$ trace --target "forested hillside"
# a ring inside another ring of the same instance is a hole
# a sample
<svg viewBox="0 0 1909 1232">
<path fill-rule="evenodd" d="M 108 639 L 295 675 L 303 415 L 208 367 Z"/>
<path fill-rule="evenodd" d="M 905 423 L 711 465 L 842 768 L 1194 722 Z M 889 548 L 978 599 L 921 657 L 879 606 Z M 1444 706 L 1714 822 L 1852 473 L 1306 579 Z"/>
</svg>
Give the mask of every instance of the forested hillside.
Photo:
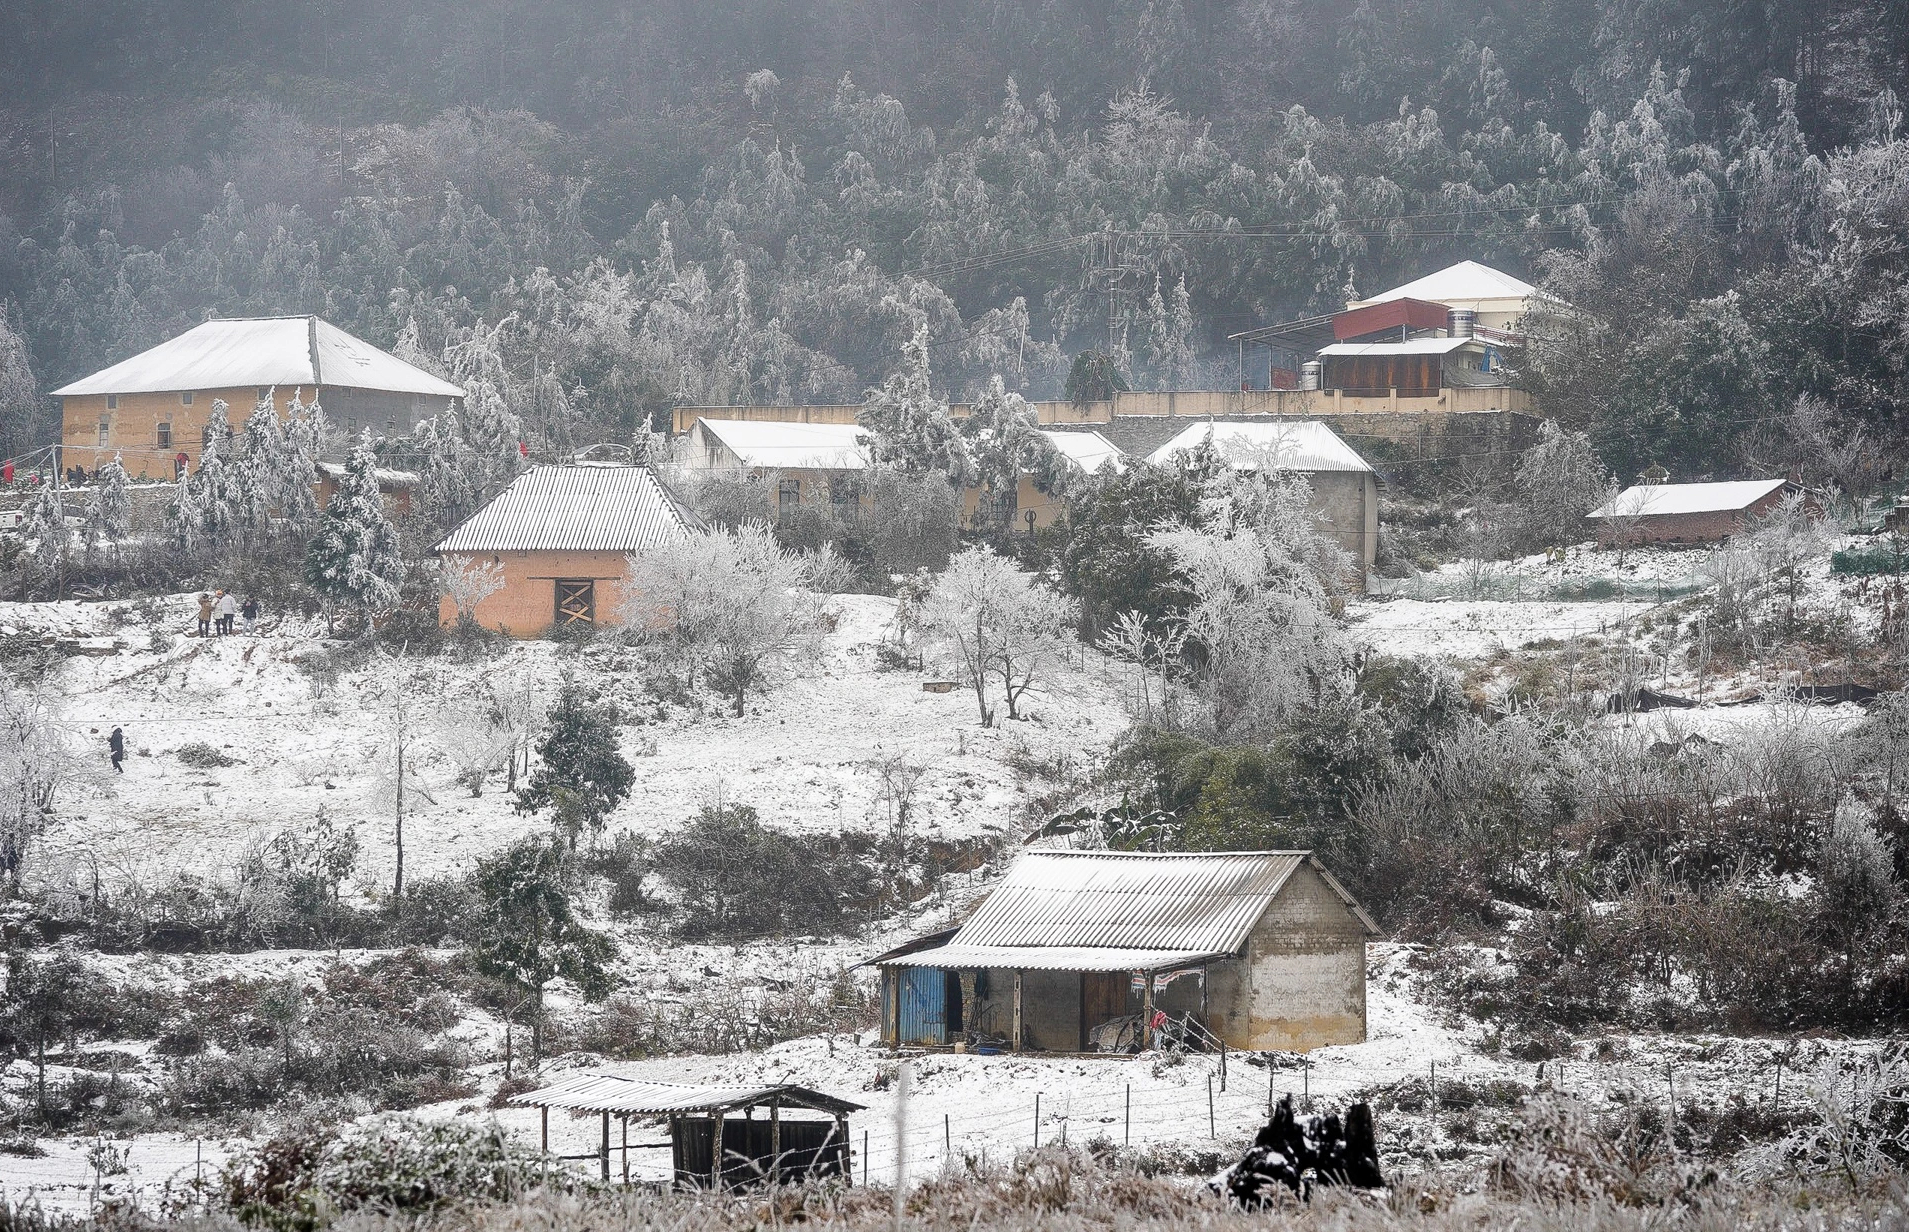
<svg viewBox="0 0 1909 1232">
<path fill-rule="evenodd" d="M 937 384 L 970 393 L 996 373 L 1028 395 L 1056 396 L 1078 351 L 1109 346 L 1136 386 L 1224 387 L 1239 380 L 1227 333 L 1373 291 L 1461 258 L 1481 259 L 1545 283 L 1578 310 L 1550 323 L 1521 373 L 1547 413 L 1591 430 L 1620 474 L 1656 460 L 1685 475 L 1732 470 L 1814 440 L 1806 455 L 1831 467 L 1896 430 L 1909 364 L 1909 143 L 1901 113 L 1909 7 L 1901 3 L 1498 0 L 1063 0 L 894 6 L 870 0 L 620 4 L 603 0 L 279 3 L 23 0 L 0 8 L 0 452 L 50 439 L 50 387 L 159 341 L 205 316 L 315 311 L 381 345 L 430 360 L 454 346 L 543 440 L 625 435 L 675 401 L 859 400 L 925 318 Z"/>
</svg>

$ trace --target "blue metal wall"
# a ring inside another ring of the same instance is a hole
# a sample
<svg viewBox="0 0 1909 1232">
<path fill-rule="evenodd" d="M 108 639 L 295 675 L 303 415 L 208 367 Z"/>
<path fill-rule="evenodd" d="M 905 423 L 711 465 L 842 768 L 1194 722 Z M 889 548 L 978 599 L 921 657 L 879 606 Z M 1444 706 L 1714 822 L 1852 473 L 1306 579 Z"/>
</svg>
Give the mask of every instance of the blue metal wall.
<svg viewBox="0 0 1909 1232">
<path fill-rule="evenodd" d="M 899 1044 L 946 1044 L 946 979 L 943 971 L 932 968 L 899 968 Z"/>
</svg>

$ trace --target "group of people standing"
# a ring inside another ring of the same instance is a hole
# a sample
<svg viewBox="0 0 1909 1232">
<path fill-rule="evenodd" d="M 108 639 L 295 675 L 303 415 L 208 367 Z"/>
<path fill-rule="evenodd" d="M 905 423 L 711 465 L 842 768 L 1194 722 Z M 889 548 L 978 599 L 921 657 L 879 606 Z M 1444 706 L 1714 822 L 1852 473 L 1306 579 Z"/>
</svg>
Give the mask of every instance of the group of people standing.
<svg viewBox="0 0 1909 1232">
<path fill-rule="evenodd" d="M 202 637 L 212 636 L 215 630 L 221 636 L 234 634 L 234 621 L 242 616 L 247 634 L 255 633 L 261 607 L 256 597 L 247 596 L 242 605 L 229 590 L 221 589 L 216 594 L 202 593 L 198 595 L 198 634 Z"/>
</svg>

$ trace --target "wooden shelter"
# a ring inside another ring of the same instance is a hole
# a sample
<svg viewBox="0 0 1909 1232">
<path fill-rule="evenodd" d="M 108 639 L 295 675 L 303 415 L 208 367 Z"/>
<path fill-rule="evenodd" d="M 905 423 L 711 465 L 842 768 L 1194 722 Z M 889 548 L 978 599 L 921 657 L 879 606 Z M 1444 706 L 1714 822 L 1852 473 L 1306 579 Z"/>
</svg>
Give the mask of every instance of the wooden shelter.
<svg viewBox="0 0 1909 1232">
<path fill-rule="evenodd" d="M 622 1123 L 622 1177 L 629 1182 L 629 1150 L 629 1125 L 632 1118 L 667 1118 L 675 1184 L 679 1188 L 730 1189 L 757 1183 L 788 1183 L 829 1176 L 853 1177 L 848 1115 L 865 1107 L 792 1083 L 749 1086 L 695 1086 L 637 1080 L 602 1074 L 587 1074 L 511 1098 L 511 1104 L 541 1109 L 542 1149 L 549 1153 L 549 1109 L 601 1115 L 600 1149 L 592 1157 L 600 1159 L 602 1180 L 611 1179 L 611 1120 Z M 785 1108 L 825 1114 L 826 1119 L 783 1119 Z M 758 1107 L 768 1110 L 763 1120 L 753 1116 Z"/>
</svg>

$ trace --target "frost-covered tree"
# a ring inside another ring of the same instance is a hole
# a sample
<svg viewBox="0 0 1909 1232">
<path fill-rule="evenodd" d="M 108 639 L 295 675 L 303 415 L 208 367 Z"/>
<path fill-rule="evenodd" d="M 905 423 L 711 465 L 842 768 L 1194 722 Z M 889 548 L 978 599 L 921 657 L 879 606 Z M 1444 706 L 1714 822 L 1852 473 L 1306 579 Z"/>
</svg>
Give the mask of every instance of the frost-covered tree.
<svg viewBox="0 0 1909 1232">
<path fill-rule="evenodd" d="M 667 540 L 630 559 L 629 575 L 634 579 L 623 597 L 623 621 L 669 644 L 691 682 L 697 673 L 728 699 L 736 716 L 742 716 L 749 693 L 763 690 L 778 671 L 813 657 L 819 645 L 822 613 L 800 554 L 782 549 L 766 526 L 754 524 Z"/>
<path fill-rule="evenodd" d="M 5 304 L 0 302 L 0 457 L 15 457 L 41 443 L 41 435 L 48 426 L 31 366 L 26 340 L 22 333 L 9 322 Z"/>
<path fill-rule="evenodd" d="M 1550 418 L 1540 423 L 1540 440 L 1521 454 L 1515 475 L 1519 521 L 1532 542 L 1548 547 L 1561 546 L 1575 539 L 1583 524 L 1584 515 L 1609 499 L 1614 490 L 1608 472 L 1586 433 L 1566 429 Z"/>
<path fill-rule="evenodd" d="M 1301 714 L 1343 694 L 1350 684 L 1351 643 L 1331 613 L 1328 600 L 1348 567 L 1343 553 L 1319 530 L 1304 479 L 1283 471 L 1216 476 L 1202 501 L 1199 521 L 1156 530 L 1150 541 L 1172 558 L 1191 605 L 1174 622 L 1198 657 L 1193 683 L 1212 734 L 1227 740 L 1264 738 Z"/>
<path fill-rule="evenodd" d="M 565 678 L 536 749 L 541 762 L 517 795 L 515 807 L 521 813 L 551 806 L 556 826 L 574 851 L 579 835 L 587 830 L 594 838 L 602 832 L 613 809 L 625 799 L 634 784 L 635 770 L 619 751 L 612 709 L 576 680 Z"/>
<path fill-rule="evenodd" d="M 1184 275 L 1180 276 L 1169 296 L 1163 296 L 1160 278 L 1156 275 L 1153 291 L 1147 301 L 1144 320 L 1146 355 L 1156 381 L 1168 389 L 1197 389 L 1202 387 L 1196 335 L 1197 327 Z"/>
<path fill-rule="evenodd" d="M 970 461 L 970 482 L 995 495 L 1014 491 L 1022 474 L 1030 474 L 1038 490 L 1059 494 L 1072 475 L 1072 468 L 1049 439 L 1039 432 L 1035 410 L 1018 394 L 1007 391 L 1001 377 L 996 374 L 959 427 Z"/>
<path fill-rule="evenodd" d="M 86 553 L 90 556 L 102 541 L 113 543 L 115 551 L 130 529 L 132 506 L 129 480 L 121 458 L 117 456 L 97 469 L 91 498 L 86 511 L 84 531 Z"/>
<path fill-rule="evenodd" d="M 933 393 L 930 381 L 928 324 L 921 319 L 902 350 L 902 366 L 887 378 L 880 389 L 869 391 L 857 421 L 874 435 L 876 462 L 915 472 L 940 472 L 958 487 L 973 480 L 973 464 L 967 444 L 948 411 L 947 404 Z"/>
<path fill-rule="evenodd" d="M 981 726 L 993 726 L 996 711 L 989 701 L 992 684 L 998 679 L 1012 719 L 1021 718 L 1020 707 L 1027 690 L 1062 658 L 1072 645 L 1072 628 L 1078 613 L 1073 601 L 986 546 L 976 546 L 958 553 L 925 599 L 920 619 L 923 629 L 951 653 L 974 691 Z"/>
<path fill-rule="evenodd" d="M 0 871 L 13 891 L 18 892 L 23 863 L 53 809 L 55 796 L 72 765 L 64 739 L 59 714 L 47 697 L 0 678 Z"/>
<path fill-rule="evenodd" d="M 64 567 L 72 535 L 66 523 L 64 502 L 57 489 L 50 483 L 43 480 L 34 489 L 21 511 L 20 529 L 23 536 L 30 543 L 34 561 L 39 568 L 49 573 L 56 573 Z"/>
<path fill-rule="evenodd" d="M 338 605 L 357 607 L 368 616 L 395 603 L 405 570 L 398 534 L 386 515 L 379 486 L 372 438 L 367 431 L 352 449 L 335 493 L 319 518 L 306 550 L 306 579 L 326 605 L 328 628 Z"/>
<path fill-rule="evenodd" d="M 438 562 L 440 585 L 445 595 L 453 600 L 460 629 L 476 625 L 476 610 L 483 600 L 502 589 L 504 584 L 502 564 L 469 557 L 444 557 Z"/>
<path fill-rule="evenodd" d="M 533 1064 L 540 1062 L 546 988 L 555 978 L 567 978 L 587 999 L 600 1000 L 615 984 L 607 966 L 616 953 L 614 942 L 584 925 L 574 908 L 564 854 L 555 844 L 532 836 L 480 861 L 470 880 L 479 906 L 479 933 L 470 950 L 475 969 L 519 995 L 521 1008 L 510 1017 L 527 1012 L 532 1033 Z"/>
</svg>

